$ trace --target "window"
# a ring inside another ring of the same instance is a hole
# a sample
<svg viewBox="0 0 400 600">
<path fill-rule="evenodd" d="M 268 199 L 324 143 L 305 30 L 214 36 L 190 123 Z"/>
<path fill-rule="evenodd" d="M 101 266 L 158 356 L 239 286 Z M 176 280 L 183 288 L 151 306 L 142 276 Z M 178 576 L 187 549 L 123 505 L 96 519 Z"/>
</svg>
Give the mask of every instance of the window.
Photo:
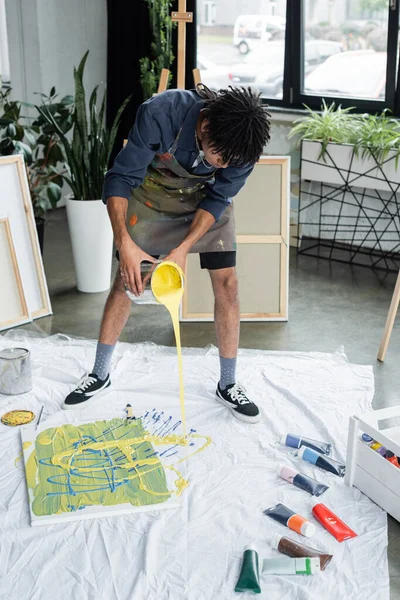
<svg viewBox="0 0 400 600">
<path fill-rule="evenodd" d="M 218 89 L 233 85 L 253 85 L 259 89 L 264 97 L 275 97 L 282 98 L 285 48 L 286 10 L 286 0 L 257 2 L 254 14 L 248 9 L 255 3 L 249 3 L 242 0 L 232 0 L 228 2 L 209 2 L 205 0 L 197 0 L 197 10 L 199 30 L 197 40 L 198 55 L 197 60 L 201 73 L 203 82 L 212 89 Z M 214 7 L 214 21 L 209 19 L 211 3 Z M 261 5 L 265 6 L 265 15 L 258 12 Z"/>
<path fill-rule="evenodd" d="M 346 18 L 346 12 L 340 10 L 340 3 L 329 0 L 314 6 L 314 12 L 310 11 L 310 0 L 304 0 L 303 5 L 303 57 L 301 91 L 305 94 L 321 96 L 331 95 L 351 98 L 378 99 L 382 101 L 385 97 L 386 73 L 387 62 L 386 55 L 388 36 L 388 20 L 384 11 L 379 11 L 379 17 L 369 21 L 357 18 L 351 19 Z M 319 55 L 317 63 L 308 61 L 306 45 L 314 42 Z M 346 4 L 347 10 L 353 5 L 359 7 L 359 0 L 352 0 Z M 329 44 L 333 45 L 331 55 L 328 53 Z M 338 51 L 334 52 L 336 46 Z M 313 17 L 309 18 L 310 13 Z"/>
<path fill-rule="evenodd" d="M 10 82 L 10 70 L 8 48 L 7 30 L 6 23 L 5 0 L 0 0 L 0 77 L 1 81 L 0 86 L 1 88 L 1 83 L 6 84 Z"/>
<path fill-rule="evenodd" d="M 254 2 L 240 0 L 220 1 L 197 0 L 198 16 L 198 62 L 208 66 L 201 71 L 204 83 L 215 90 L 230 85 L 249 85 L 257 89 L 270 104 L 301 108 L 304 103 L 318 110 L 323 99 L 347 106 L 356 106 L 359 110 L 375 112 L 387 107 L 400 117 L 400 95 L 396 90 L 398 59 L 399 0 L 273 0 L 258 0 Z M 211 23 L 205 6 L 214 5 L 214 18 Z"/>
</svg>

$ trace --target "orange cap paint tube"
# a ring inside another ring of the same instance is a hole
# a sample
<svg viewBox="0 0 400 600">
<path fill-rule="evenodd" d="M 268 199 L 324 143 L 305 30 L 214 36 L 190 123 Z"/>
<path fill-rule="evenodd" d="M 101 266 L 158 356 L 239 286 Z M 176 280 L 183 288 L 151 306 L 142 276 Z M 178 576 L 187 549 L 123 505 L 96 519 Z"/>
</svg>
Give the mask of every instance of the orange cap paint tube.
<svg viewBox="0 0 400 600">
<path fill-rule="evenodd" d="M 323 526 L 337 541 L 341 542 L 358 536 L 350 527 L 349 527 L 336 515 L 322 503 L 317 503 L 312 507 L 312 512 L 314 516 Z"/>
<path fill-rule="evenodd" d="M 265 515 L 266 515 L 296 532 L 306 537 L 311 537 L 315 532 L 315 526 L 305 518 L 291 510 L 284 505 L 280 503 L 272 507 L 263 511 Z"/>
</svg>

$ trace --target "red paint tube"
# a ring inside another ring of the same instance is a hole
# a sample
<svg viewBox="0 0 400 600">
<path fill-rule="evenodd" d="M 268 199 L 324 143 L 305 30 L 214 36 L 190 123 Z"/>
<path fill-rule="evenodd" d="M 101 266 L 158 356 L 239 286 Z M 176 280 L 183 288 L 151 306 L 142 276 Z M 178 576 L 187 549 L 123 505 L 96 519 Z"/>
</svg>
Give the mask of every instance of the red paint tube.
<svg viewBox="0 0 400 600">
<path fill-rule="evenodd" d="M 352 529 L 351 529 L 336 515 L 322 503 L 318 503 L 313 506 L 312 511 L 314 516 L 323 526 L 337 541 L 341 542 L 358 536 Z"/>
<path fill-rule="evenodd" d="M 399 458 L 395 456 L 394 453 L 388 450 L 387 449 L 386 455 L 386 459 L 394 465 L 394 466 L 399 467 L 400 467 L 398 459 Z"/>
</svg>

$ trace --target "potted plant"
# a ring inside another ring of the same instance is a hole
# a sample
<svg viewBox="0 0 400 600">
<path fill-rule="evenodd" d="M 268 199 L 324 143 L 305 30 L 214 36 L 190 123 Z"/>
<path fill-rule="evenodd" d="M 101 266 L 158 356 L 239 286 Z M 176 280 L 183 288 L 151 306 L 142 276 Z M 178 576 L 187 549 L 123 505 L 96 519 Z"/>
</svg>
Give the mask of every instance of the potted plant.
<svg viewBox="0 0 400 600">
<path fill-rule="evenodd" d="M 83 292 L 98 292 L 107 290 L 110 286 L 111 272 L 113 235 L 106 208 L 101 199 L 104 178 L 122 114 L 131 97 L 125 100 L 119 110 L 110 131 L 106 127 L 104 123 L 106 100 L 106 91 L 104 91 L 99 111 L 97 107 L 97 93 L 99 86 L 95 87 L 91 94 L 87 111 L 85 90 L 83 82 L 84 70 L 89 51 L 87 51 L 81 61 L 78 68 L 74 68 L 75 93 L 72 117 L 72 140 L 68 139 L 46 103 L 36 107 L 39 113 L 52 131 L 58 135 L 66 157 L 67 174 L 59 172 L 61 176 L 70 186 L 72 193 L 67 199 L 67 210 L 78 289 Z"/>
<path fill-rule="evenodd" d="M 400 126 L 398 120 L 390 116 L 388 111 L 384 110 L 380 115 L 360 114 L 351 114 L 352 108 L 336 107 L 334 102 L 328 107 L 324 100 L 320 112 L 314 111 L 307 107 L 308 115 L 303 119 L 296 121 L 289 137 L 298 136 L 301 141 L 301 178 L 305 180 L 323 182 L 341 186 L 345 183 L 362 188 L 390 191 L 392 186 L 400 184 L 400 173 L 397 168 L 400 152 Z"/>
<path fill-rule="evenodd" d="M 45 214 L 51 208 L 55 208 L 61 197 L 61 189 L 63 185 L 63 179 L 54 168 L 66 161 L 57 135 L 50 131 L 46 122 L 41 118 L 30 117 L 22 114 L 22 107 L 34 107 L 33 104 L 10 99 L 11 87 L 0 93 L 0 106 L 2 113 L 0 120 L 0 155 L 23 154 L 26 167 L 31 198 L 41 250 L 43 249 Z M 44 103 L 52 113 L 60 128 L 66 133 L 72 127 L 71 116 L 73 101 L 71 96 L 64 97 L 60 102 L 56 102 L 57 95 L 54 86 L 49 95 L 41 94 Z"/>
</svg>

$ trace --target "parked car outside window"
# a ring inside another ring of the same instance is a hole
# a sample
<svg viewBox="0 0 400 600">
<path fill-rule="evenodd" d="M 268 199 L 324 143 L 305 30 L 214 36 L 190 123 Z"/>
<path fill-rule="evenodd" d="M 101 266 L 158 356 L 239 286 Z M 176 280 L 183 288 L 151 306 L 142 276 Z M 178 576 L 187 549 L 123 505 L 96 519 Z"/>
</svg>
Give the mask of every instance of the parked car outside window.
<svg viewBox="0 0 400 600">
<path fill-rule="evenodd" d="M 314 94 L 320 96 L 325 94 L 347 97 L 385 100 L 386 68 L 386 52 L 376 52 L 372 50 L 358 50 L 346 52 L 330 57 L 307 76 L 304 83 L 304 94 Z"/>
<path fill-rule="evenodd" d="M 237 64 L 232 67 L 229 75 L 232 85 L 253 85 L 260 91 L 263 96 L 270 97 L 282 97 L 285 49 L 284 42 L 267 42 L 248 54 L 242 62 Z M 327 58 L 335 54 L 342 52 L 343 48 L 341 42 L 332 42 L 324 40 L 311 40 L 305 42 L 305 58 L 304 65 L 305 73 L 308 74 L 319 65 L 327 60 Z"/>
<path fill-rule="evenodd" d="M 240 54 L 244 55 L 258 47 L 260 43 L 264 43 L 273 39 L 274 36 L 285 31 L 286 23 L 285 18 L 271 15 L 256 15 L 242 15 L 237 18 L 234 26 L 233 35 L 233 45 L 238 49 Z"/>
</svg>

